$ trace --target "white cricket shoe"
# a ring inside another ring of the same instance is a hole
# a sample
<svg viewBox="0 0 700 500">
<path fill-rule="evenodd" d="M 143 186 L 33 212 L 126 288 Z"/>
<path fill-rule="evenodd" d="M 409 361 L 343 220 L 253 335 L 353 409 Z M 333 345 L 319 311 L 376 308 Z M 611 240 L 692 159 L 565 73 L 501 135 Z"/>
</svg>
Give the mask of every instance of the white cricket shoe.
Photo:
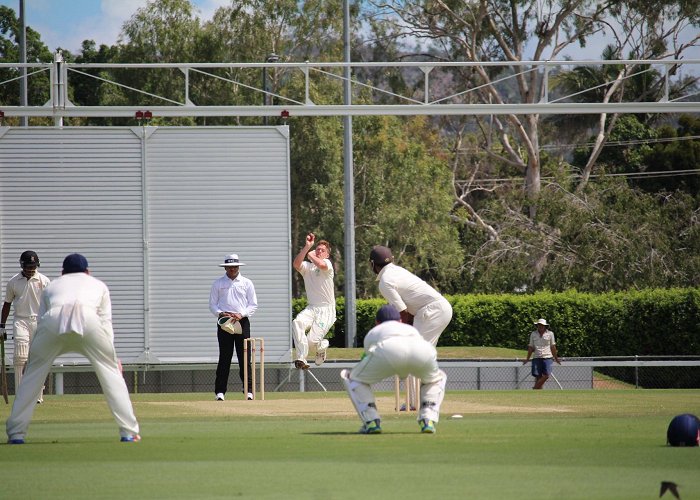
<svg viewBox="0 0 700 500">
<path fill-rule="evenodd" d="M 327 349 L 317 349 L 315 357 L 314 364 L 318 366 L 322 365 L 325 361 L 327 356 Z"/>
<path fill-rule="evenodd" d="M 252 393 L 250 392 L 248 392 L 247 395 L 247 400 L 253 400 L 254 398 Z"/>
<path fill-rule="evenodd" d="M 215 399 L 218 401 L 224 401 L 225 399 L 224 394 L 222 393 L 217 393 Z"/>
</svg>

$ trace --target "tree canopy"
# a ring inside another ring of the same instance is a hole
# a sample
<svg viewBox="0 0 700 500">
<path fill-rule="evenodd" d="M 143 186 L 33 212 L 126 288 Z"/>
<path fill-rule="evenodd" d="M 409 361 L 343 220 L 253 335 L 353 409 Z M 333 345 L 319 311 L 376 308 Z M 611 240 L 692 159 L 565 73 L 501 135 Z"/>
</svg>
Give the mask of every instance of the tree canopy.
<svg viewBox="0 0 700 500">
<path fill-rule="evenodd" d="M 390 245 L 400 263 L 448 293 L 558 290 L 603 291 L 645 287 L 698 286 L 700 274 L 700 127 L 697 116 L 635 115 L 546 116 L 520 115 L 416 117 L 387 116 L 354 118 L 355 228 L 358 296 L 376 295 L 375 279 L 365 261 L 374 244 Z M 474 91 L 454 97 L 452 102 L 499 103 L 514 98 L 523 103 L 536 103 L 547 93 L 574 102 L 656 101 L 697 89 L 697 74 L 676 75 L 666 88 L 666 76 L 655 67 L 615 64 L 617 59 L 681 59 L 689 48 L 698 46 L 700 1 L 474 0 L 466 2 L 423 0 L 359 0 L 352 3 L 354 61 L 505 61 L 512 67 L 477 66 L 447 69 L 438 81 L 446 95 L 466 86 Z M 66 60 L 85 63 L 264 62 L 272 53 L 282 61 L 338 61 L 343 58 L 341 0 L 242 0 L 220 7 L 209 20 L 201 20 L 190 0 L 150 0 L 125 22 L 118 42 L 110 47 L 86 39 L 77 55 L 64 50 Z M 208 105 L 260 102 L 264 85 L 274 103 L 279 95 L 304 95 L 304 79 L 298 71 L 271 69 L 264 75 L 248 69 L 218 69 L 189 73 L 189 94 L 185 95 L 185 74 L 174 69 L 141 72 L 119 68 L 90 69 L 69 76 L 69 97 L 75 105 L 123 105 L 138 102 Z M 340 117 L 290 118 L 293 253 L 303 246 L 304 235 L 310 230 L 332 243 L 340 291 L 344 285 L 343 128 Z M 582 47 L 604 32 L 609 44 L 601 57 L 613 64 L 573 66 L 550 76 L 548 88 L 540 70 L 519 63 L 559 58 L 569 46 Z M 422 83 L 394 69 L 370 67 L 357 70 L 359 76 L 392 93 L 420 96 Z M 0 6 L 0 58 L 6 62 L 18 61 L 17 19 L 14 10 Z M 261 125 L 261 117 L 159 118 L 153 125 Z M 338 102 L 343 90 L 340 80 L 312 79 L 309 91 L 313 103 Z M 17 70 L 2 68 L 0 76 L 0 104 L 18 102 Z M 29 60 L 50 62 L 53 56 L 36 31 L 27 28 Z M 69 119 L 71 125 L 133 125 L 133 119 Z M 388 94 L 378 97 L 359 87 L 352 98 L 358 104 L 392 99 Z M 48 85 L 31 85 L 30 105 L 44 104 Z"/>
</svg>

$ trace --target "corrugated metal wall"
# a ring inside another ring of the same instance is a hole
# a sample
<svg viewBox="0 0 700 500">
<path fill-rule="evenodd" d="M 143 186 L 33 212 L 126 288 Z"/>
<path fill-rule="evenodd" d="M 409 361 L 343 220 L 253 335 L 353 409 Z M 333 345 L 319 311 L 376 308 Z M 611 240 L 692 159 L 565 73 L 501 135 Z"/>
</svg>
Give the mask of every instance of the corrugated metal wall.
<svg viewBox="0 0 700 500">
<path fill-rule="evenodd" d="M 67 253 L 80 252 L 88 257 L 93 274 L 107 283 L 112 293 L 116 346 L 122 361 L 214 362 L 218 354 L 214 318 L 207 309 L 211 282 L 224 272 L 218 265 L 225 254 L 237 252 L 246 265 L 241 272 L 255 282 L 260 308 L 252 320 L 252 335 L 266 338 L 266 361 L 290 361 L 291 273 L 288 127 L 251 128 L 199 127 L 71 128 L 0 128 L 0 267 L 3 290 L 10 277 L 18 271 L 18 255 L 27 248 L 37 250 L 42 262 L 41 271 L 52 279 L 59 275 L 62 259 Z M 65 356 L 64 362 L 83 361 L 79 356 Z"/>
</svg>

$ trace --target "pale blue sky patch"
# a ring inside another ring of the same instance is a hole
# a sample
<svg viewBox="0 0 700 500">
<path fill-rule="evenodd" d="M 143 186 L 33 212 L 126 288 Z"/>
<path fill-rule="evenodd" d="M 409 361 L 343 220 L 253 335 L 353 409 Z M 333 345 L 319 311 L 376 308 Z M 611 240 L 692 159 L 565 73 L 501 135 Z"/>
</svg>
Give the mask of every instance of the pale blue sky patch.
<svg viewBox="0 0 700 500">
<path fill-rule="evenodd" d="M 111 45 L 116 43 L 123 24 L 134 14 L 137 9 L 146 5 L 148 0 L 25 0 L 26 23 L 40 33 L 43 41 L 53 53 L 59 46 L 75 54 L 79 53 L 83 40 L 94 40 L 98 46 L 102 44 Z M 610 33 L 598 35 L 589 39 L 586 48 L 580 48 L 576 43 L 570 46 L 556 58 L 563 59 L 567 56 L 576 60 L 600 60 L 603 49 L 610 37 Z M 232 0 L 190 0 L 196 9 L 196 13 L 202 21 L 209 21 L 218 7 L 230 5 Z M 19 12 L 19 0 L 0 0 L 0 5 L 5 5 Z M 684 54 L 686 58 L 700 58 L 700 47 L 695 47 Z M 696 30 L 690 29 L 686 36 L 694 36 Z"/>
<path fill-rule="evenodd" d="M 59 46 L 75 54 L 79 52 L 83 40 L 93 40 L 98 44 L 112 45 L 116 43 L 123 24 L 140 8 L 147 4 L 147 0 L 25 0 L 25 8 L 26 24 L 41 34 L 42 40 L 53 53 Z M 192 0 L 196 13 L 203 21 L 210 20 L 217 8 L 230 4 L 230 0 Z M 0 0 L 0 4 L 12 8 L 19 15 L 19 0 Z"/>
</svg>

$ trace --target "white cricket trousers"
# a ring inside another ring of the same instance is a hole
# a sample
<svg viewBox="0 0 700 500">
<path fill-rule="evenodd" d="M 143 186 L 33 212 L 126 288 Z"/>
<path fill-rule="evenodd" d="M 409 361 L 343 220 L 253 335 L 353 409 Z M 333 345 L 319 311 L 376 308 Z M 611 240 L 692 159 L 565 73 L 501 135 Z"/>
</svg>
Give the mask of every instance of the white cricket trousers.
<svg viewBox="0 0 700 500">
<path fill-rule="evenodd" d="M 379 418 L 370 385 L 397 375 L 401 378 L 405 378 L 410 374 L 421 380 L 420 396 L 422 405 L 417 419 L 428 419 L 438 423 L 440 407 L 445 394 L 446 374 L 438 368 L 436 349 L 419 338 L 393 337 L 379 342 L 371 347 L 365 358 L 360 361 L 351 371 L 349 375 L 352 391 L 351 395 L 360 411 L 369 417 L 365 421 Z"/>
<path fill-rule="evenodd" d="M 418 310 L 414 318 L 413 325 L 419 332 L 423 338 L 434 346 L 436 346 L 440 336 L 452 319 L 453 311 L 449 302 L 443 297 L 440 298 Z"/>
<path fill-rule="evenodd" d="M 64 353 L 75 352 L 84 355 L 92 364 L 122 437 L 139 434 L 139 426 L 134 414 L 127 387 L 118 365 L 118 361 L 110 329 L 105 328 L 96 313 L 86 314 L 86 321 L 83 335 L 71 332 L 59 334 L 59 308 L 46 314 L 40 322 L 30 348 L 29 359 L 22 382 L 16 395 L 10 416 L 6 424 L 7 435 L 11 439 L 24 439 L 36 405 L 36 398 L 49 372 L 55 358 Z"/>
<path fill-rule="evenodd" d="M 336 312 L 334 304 L 327 306 L 308 306 L 298 314 L 292 323 L 293 336 L 296 348 L 296 359 L 300 359 L 306 361 L 309 351 L 309 345 L 312 344 L 319 350 L 326 349 L 329 344 L 328 340 L 323 339 L 333 325 L 336 319 Z M 308 336 L 305 332 L 309 330 Z"/>
</svg>

